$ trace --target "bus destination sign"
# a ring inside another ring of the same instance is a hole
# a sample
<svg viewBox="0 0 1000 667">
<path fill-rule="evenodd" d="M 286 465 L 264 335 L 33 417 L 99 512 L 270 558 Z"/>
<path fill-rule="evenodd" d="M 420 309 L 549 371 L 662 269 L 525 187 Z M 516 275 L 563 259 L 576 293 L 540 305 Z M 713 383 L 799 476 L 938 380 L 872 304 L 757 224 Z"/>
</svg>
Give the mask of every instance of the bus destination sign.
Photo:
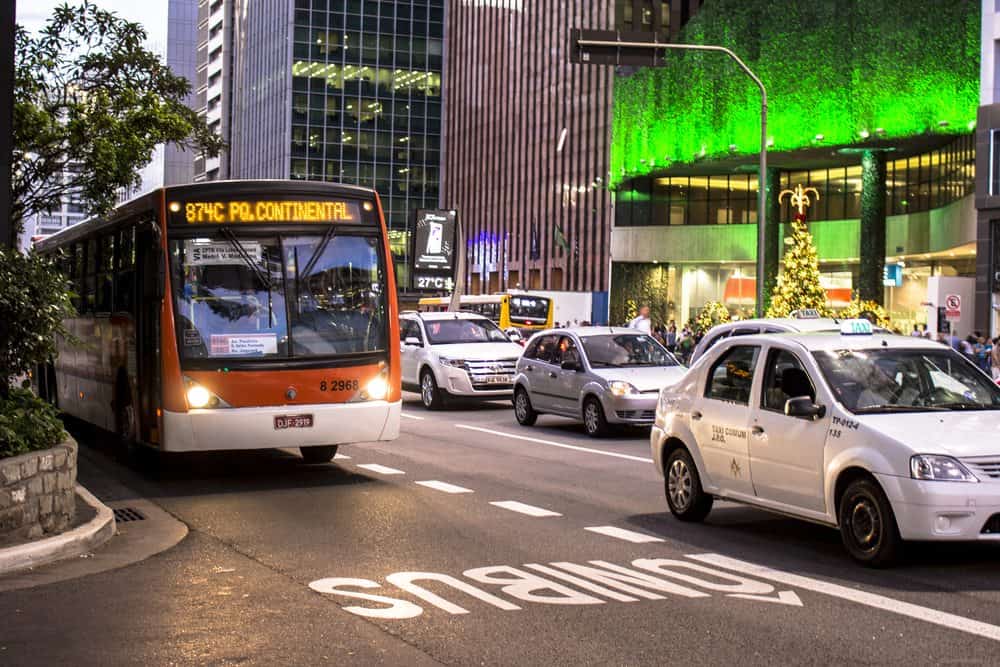
<svg viewBox="0 0 1000 667">
<path fill-rule="evenodd" d="M 172 202 L 168 206 L 175 220 L 183 215 L 182 221 L 191 224 L 293 223 L 362 223 L 360 202 L 347 200 L 260 200 L 256 201 L 238 200 L 206 201 Z"/>
</svg>

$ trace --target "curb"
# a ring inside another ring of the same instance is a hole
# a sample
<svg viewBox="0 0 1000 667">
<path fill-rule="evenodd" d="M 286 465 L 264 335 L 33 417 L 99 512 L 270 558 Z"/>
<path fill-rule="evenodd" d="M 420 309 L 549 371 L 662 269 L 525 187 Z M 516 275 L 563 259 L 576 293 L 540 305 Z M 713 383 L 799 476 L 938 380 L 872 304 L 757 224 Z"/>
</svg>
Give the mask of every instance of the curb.
<svg viewBox="0 0 1000 667">
<path fill-rule="evenodd" d="M 98 512 L 96 516 L 87 523 L 55 536 L 0 550 L 0 576 L 70 558 L 92 551 L 103 544 L 116 533 L 116 525 L 113 511 L 78 483 L 75 489 L 77 495 Z"/>
</svg>

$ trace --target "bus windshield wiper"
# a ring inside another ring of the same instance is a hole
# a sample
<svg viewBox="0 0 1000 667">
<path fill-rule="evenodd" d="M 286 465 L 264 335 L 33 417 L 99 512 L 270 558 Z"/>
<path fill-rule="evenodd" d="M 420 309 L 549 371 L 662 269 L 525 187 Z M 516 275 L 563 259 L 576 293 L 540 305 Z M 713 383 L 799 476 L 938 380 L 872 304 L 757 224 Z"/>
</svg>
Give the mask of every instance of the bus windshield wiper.
<svg viewBox="0 0 1000 667">
<path fill-rule="evenodd" d="M 268 328 L 273 328 L 272 295 L 272 284 L 270 279 L 248 254 L 230 228 L 226 227 L 221 227 L 220 232 L 237 252 L 238 252 L 245 263 L 254 273 L 260 282 L 264 285 L 267 290 L 268 300 Z"/>
<path fill-rule="evenodd" d="M 335 232 L 336 226 L 331 225 L 324 234 L 316 248 L 313 252 L 301 274 L 296 274 L 296 281 L 300 280 L 303 276 L 307 278 L 327 246 Z"/>
</svg>

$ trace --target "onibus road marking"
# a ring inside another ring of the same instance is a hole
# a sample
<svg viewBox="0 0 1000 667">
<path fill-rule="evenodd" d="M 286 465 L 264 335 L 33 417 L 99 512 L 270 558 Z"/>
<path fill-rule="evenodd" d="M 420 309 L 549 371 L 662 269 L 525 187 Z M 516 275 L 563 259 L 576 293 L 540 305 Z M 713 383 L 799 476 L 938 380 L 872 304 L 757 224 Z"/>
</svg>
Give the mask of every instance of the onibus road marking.
<svg viewBox="0 0 1000 667">
<path fill-rule="evenodd" d="M 442 573 L 419 571 L 395 572 L 384 577 L 386 587 L 373 579 L 332 577 L 313 581 L 308 586 L 319 593 L 367 603 L 342 606 L 344 610 L 363 617 L 400 620 L 423 615 L 424 607 L 400 595 L 401 591 L 424 604 L 453 615 L 470 614 L 470 610 L 455 601 L 475 600 L 502 611 L 518 611 L 523 603 L 549 605 L 602 605 L 610 602 L 631 603 L 642 600 L 734 598 L 797 607 L 803 606 L 797 594 L 790 590 L 776 591 L 772 584 L 693 562 L 666 558 L 641 558 L 631 561 L 630 568 L 600 560 L 585 563 L 553 562 L 546 564 L 529 563 L 522 566 L 497 565 L 467 569 L 460 577 Z M 436 591 L 449 590 L 441 595 L 422 586 L 423 582 L 431 582 Z"/>
<path fill-rule="evenodd" d="M 646 534 L 627 530 L 612 526 L 596 526 L 594 527 L 584 527 L 585 530 L 635 543 L 643 543 L 662 542 L 665 541 L 661 538 Z"/>
<path fill-rule="evenodd" d="M 687 557 L 701 562 L 786 585 L 828 595 L 941 626 L 990 639 L 996 641 L 1000 641 L 1000 627 L 949 613 L 875 594 L 795 574 L 785 572 L 748 562 L 716 554 L 700 554 Z"/>
<path fill-rule="evenodd" d="M 508 510 L 535 517 L 557 517 L 562 515 L 556 512 L 522 503 L 517 501 L 494 501 L 489 504 Z"/>
<path fill-rule="evenodd" d="M 387 475 L 402 475 L 406 472 L 397 469 L 377 464 L 359 464 L 357 467 L 376 473 Z"/>
<path fill-rule="evenodd" d="M 460 424 L 456 424 L 456 428 L 471 430 L 490 434 L 507 438 L 531 442 L 538 444 L 594 454 L 623 459 L 647 463 L 653 463 L 652 459 L 648 458 L 612 452 L 536 438 L 469 425 Z"/>
<path fill-rule="evenodd" d="M 426 481 L 415 481 L 416 484 L 429 488 L 451 494 L 473 493 L 473 490 L 463 487 L 436 480 L 428 480 Z"/>
</svg>

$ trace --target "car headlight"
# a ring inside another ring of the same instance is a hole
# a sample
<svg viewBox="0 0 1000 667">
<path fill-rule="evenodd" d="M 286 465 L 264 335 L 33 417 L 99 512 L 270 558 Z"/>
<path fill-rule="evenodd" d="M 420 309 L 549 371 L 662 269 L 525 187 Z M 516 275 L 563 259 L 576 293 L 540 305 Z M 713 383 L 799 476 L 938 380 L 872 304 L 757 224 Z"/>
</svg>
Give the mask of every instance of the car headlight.
<svg viewBox="0 0 1000 667">
<path fill-rule="evenodd" d="M 914 479 L 925 480 L 963 482 L 975 482 L 979 481 L 966 467 L 957 460 L 949 456 L 931 455 L 913 455 L 910 460 L 911 475 Z"/>
<path fill-rule="evenodd" d="M 189 408 L 197 409 L 206 408 L 227 408 L 232 407 L 212 392 L 189 377 L 185 376 L 183 378 L 186 386 L 185 397 Z"/>
<path fill-rule="evenodd" d="M 453 367 L 464 368 L 466 363 L 465 359 L 459 359 L 443 357 L 440 357 L 439 360 L 442 365 L 451 366 Z"/>
<path fill-rule="evenodd" d="M 630 383 L 623 381 L 611 381 L 608 386 L 612 395 L 617 396 L 624 396 L 630 394 L 636 394 L 640 392 Z"/>
</svg>

